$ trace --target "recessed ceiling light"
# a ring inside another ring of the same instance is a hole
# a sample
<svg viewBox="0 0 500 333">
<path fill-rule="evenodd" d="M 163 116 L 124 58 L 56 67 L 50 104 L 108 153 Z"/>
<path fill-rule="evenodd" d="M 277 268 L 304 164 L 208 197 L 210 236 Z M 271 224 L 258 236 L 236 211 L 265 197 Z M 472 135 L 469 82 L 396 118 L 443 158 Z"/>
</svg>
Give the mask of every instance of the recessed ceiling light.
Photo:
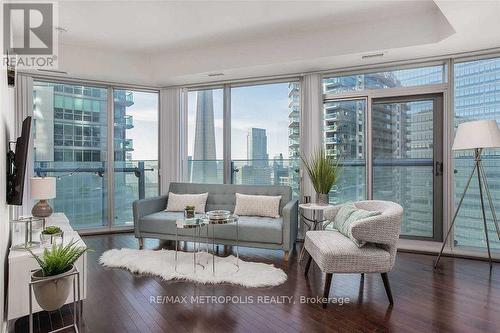
<svg viewBox="0 0 500 333">
<path fill-rule="evenodd" d="M 377 57 L 383 57 L 384 55 L 384 53 L 382 52 L 378 53 L 376 53 L 370 54 L 362 55 L 362 59 L 372 58 Z"/>
<path fill-rule="evenodd" d="M 60 26 L 57 26 L 53 28 L 58 32 L 62 33 L 66 33 L 67 31 L 68 30 Z"/>
<path fill-rule="evenodd" d="M 224 74 L 222 73 L 211 73 L 207 75 L 210 77 L 224 76 Z"/>
</svg>

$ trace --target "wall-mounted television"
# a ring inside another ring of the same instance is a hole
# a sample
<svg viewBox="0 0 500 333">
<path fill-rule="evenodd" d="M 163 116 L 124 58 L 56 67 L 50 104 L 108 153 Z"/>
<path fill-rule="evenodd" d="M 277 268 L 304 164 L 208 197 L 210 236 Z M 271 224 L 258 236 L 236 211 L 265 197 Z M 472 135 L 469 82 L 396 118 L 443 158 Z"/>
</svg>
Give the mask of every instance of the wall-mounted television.
<svg viewBox="0 0 500 333">
<path fill-rule="evenodd" d="M 11 205 L 22 205 L 23 199 L 23 194 L 25 177 L 30 134 L 32 117 L 28 116 L 23 122 L 21 135 L 15 142 L 15 152 L 9 148 L 9 152 L 7 154 L 7 203 Z"/>
</svg>

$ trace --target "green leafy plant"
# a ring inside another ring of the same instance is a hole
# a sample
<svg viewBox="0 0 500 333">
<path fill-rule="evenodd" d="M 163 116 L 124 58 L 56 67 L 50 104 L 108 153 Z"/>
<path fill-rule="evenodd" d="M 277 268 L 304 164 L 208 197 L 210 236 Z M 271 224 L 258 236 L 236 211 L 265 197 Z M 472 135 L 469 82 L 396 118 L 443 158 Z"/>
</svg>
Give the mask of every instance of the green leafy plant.
<svg viewBox="0 0 500 333">
<path fill-rule="evenodd" d="M 61 228 L 60 228 L 56 226 L 47 226 L 42 232 L 42 234 L 48 235 L 52 235 L 61 233 L 62 232 Z"/>
<path fill-rule="evenodd" d="M 187 205 L 185 208 L 185 210 L 195 210 L 195 206 L 191 205 Z"/>
<path fill-rule="evenodd" d="M 41 256 L 37 256 L 29 249 L 27 249 L 38 263 L 45 277 L 57 275 L 67 272 L 81 255 L 90 250 L 90 249 L 83 247 L 77 245 L 77 241 L 72 241 L 66 245 L 56 245 L 54 244 L 50 250 L 46 248 Z"/>
<path fill-rule="evenodd" d="M 342 170 L 341 166 L 339 164 L 339 159 L 335 159 L 334 157 L 328 156 L 323 148 L 319 148 L 307 159 L 302 156 L 301 157 L 314 188 L 317 193 L 328 194 L 333 186 L 338 180 Z"/>
</svg>

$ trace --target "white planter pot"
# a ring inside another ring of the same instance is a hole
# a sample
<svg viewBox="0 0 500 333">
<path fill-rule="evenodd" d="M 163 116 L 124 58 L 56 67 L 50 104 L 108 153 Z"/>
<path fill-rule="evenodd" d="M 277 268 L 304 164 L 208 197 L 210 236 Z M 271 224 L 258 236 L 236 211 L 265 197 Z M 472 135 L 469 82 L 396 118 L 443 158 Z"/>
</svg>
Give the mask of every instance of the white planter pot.
<svg viewBox="0 0 500 333">
<path fill-rule="evenodd" d="M 68 297 L 71 290 L 74 277 L 74 275 L 57 278 L 57 276 L 50 276 L 56 279 L 33 284 L 33 290 L 37 301 L 41 308 L 46 311 L 53 311 L 58 309 L 64 305 Z M 34 281 L 41 281 L 50 277 L 44 277 L 41 269 L 32 273 L 31 280 Z M 66 272 L 59 275 L 63 275 L 69 272 L 73 272 L 76 268 L 73 266 L 68 272 Z"/>
</svg>

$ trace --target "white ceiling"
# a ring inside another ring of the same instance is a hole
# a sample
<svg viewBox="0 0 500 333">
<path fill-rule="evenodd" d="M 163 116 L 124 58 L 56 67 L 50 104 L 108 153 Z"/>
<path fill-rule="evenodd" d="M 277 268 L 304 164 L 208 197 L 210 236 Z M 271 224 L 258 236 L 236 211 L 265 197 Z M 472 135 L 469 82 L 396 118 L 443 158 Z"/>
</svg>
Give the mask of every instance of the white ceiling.
<svg viewBox="0 0 500 333">
<path fill-rule="evenodd" d="M 423 1 L 177 1 L 64 1 L 59 4 L 59 25 L 68 30 L 60 35 L 59 61 L 61 70 L 67 71 L 71 77 L 76 77 L 159 86 L 210 81 L 209 73 L 220 72 L 225 74 L 223 79 L 230 79 L 312 71 L 385 61 L 408 59 L 489 48 L 500 47 L 500 2 L 496 1 Z M 384 58 L 361 59 L 361 55 L 381 51 L 385 53 Z"/>
</svg>

